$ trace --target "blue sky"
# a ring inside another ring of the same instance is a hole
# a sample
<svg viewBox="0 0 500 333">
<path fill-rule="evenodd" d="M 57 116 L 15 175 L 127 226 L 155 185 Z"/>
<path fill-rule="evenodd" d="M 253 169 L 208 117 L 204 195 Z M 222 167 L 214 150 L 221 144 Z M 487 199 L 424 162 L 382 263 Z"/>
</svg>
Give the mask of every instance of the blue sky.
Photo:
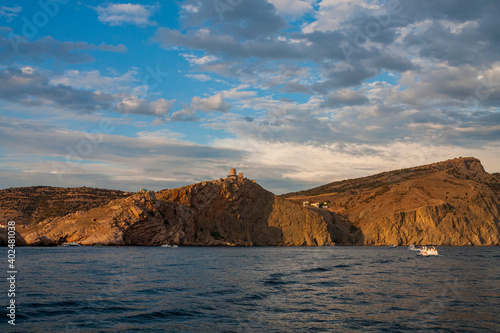
<svg viewBox="0 0 500 333">
<path fill-rule="evenodd" d="M 474 2 L 453 0 L 431 1 L 390 0 L 386 1 L 308 0 L 209 0 L 120 2 L 76 1 L 0 1 L 0 188 L 37 185 L 106 187 L 127 190 L 171 188 L 226 176 L 232 166 L 275 193 L 299 190 L 338 180 L 465 156 L 479 157 L 488 172 L 499 172 L 500 36 L 499 7 L 496 1 Z"/>
</svg>

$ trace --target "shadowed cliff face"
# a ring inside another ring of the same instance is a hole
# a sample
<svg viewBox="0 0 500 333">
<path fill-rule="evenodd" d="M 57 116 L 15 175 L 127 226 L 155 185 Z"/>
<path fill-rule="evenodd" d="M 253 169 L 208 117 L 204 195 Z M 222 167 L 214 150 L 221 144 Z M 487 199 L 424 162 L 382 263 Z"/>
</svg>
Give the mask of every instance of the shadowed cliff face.
<svg viewBox="0 0 500 333">
<path fill-rule="evenodd" d="M 6 228 L 0 228 L 0 246 L 8 246 L 9 244 L 8 239 L 9 241 L 8 233 L 8 229 Z M 22 236 L 16 231 L 15 234 L 15 246 L 25 246 L 26 244 L 26 242 Z"/>
<path fill-rule="evenodd" d="M 186 216 L 186 212 L 176 205 L 158 202 L 153 192 L 142 192 L 126 198 L 112 201 L 106 205 L 92 209 L 87 212 L 76 212 L 63 217 L 51 218 L 37 224 L 25 226 L 19 226 L 19 231 L 25 238 L 28 244 L 37 244 L 42 245 L 61 244 L 65 242 L 76 242 L 86 245 L 100 244 L 105 245 L 159 245 L 165 242 L 167 231 L 166 225 L 169 218 L 173 225 Z"/>
<path fill-rule="evenodd" d="M 186 238 L 191 244 L 212 242 L 213 239 L 238 245 L 283 245 L 287 246 L 316 245 L 323 246 L 336 244 L 349 244 L 362 243 L 360 232 L 352 232 L 349 224 L 328 212 L 326 217 L 316 211 L 304 208 L 297 204 L 276 196 L 249 180 L 237 177 L 208 182 L 204 182 L 177 189 L 160 191 L 157 196 L 161 200 L 169 202 L 180 203 L 188 207 L 193 216 L 192 228 Z"/>
<path fill-rule="evenodd" d="M 166 243 L 184 245 L 244 245 L 324 246 L 338 244 L 362 244 L 362 234 L 348 222 L 326 211 L 307 209 L 295 203 L 276 196 L 251 181 L 241 178 L 228 178 L 228 179 L 196 184 L 178 189 L 160 191 L 159 193 L 147 192 L 139 193 L 124 199 L 115 200 L 106 205 L 84 212 L 79 212 L 62 217 L 49 219 L 37 224 L 21 227 L 20 231 L 29 244 L 49 245 L 67 242 L 76 242 L 86 245 L 100 244 L 105 245 L 160 245 Z"/>
<path fill-rule="evenodd" d="M 346 217 L 364 233 L 364 244 L 371 245 L 430 243 L 441 245 L 500 245 L 500 180 L 497 176 L 486 173 L 479 160 L 472 158 L 460 158 L 409 169 L 392 171 L 368 177 L 327 184 L 318 188 L 289 195 L 290 199 L 300 202 L 309 199 L 313 202 L 330 201 L 329 207 L 333 211 Z"/>
</svg>

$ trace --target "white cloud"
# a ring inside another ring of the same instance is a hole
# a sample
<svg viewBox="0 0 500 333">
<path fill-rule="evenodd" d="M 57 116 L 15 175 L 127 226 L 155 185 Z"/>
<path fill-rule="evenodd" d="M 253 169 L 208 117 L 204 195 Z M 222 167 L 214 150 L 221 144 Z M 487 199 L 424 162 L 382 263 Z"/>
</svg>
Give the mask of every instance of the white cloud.
<svg viewBox="0 0 500 333">
<path fill-rule="evenodd" d="M 24 66 L 26 67 L 22 67 L 21 70 L 24 74 L 32 75 L 35 71 L 35 69 L 33 67 L 29 66 Z"/>
<path fill-rule="evenodd" d="M 219 59 L 215 56 L 211 55 L 201 56 L 203 57 L 198 57 L 192 54 L 188 54 L 182 53 L 184 54 L 180 54 L 191 64 L 189 65 L 204 65 L 215 61 Z"/>
<path fill-rule="evenodd" d="M 20 12 L 22 11 L 22 7 L 18 6 L 10 7 L 4 6 L 0 6 L 0 17 L 6 17 L 7 22 L 9 22 L 13 19 L 11 18 L 17 17 Z"/>
<path fill-rule="evenodd" d="M 120 101 L 114 108 L 114 111 L 127 114 L 127 113 L 148 115 L 161 116 L 168 114 L 174 105 L 176 100 L 166 100 L 162 98 L 155 101 L 150 101 L 133 96 L 127 96 Z"/>
<path fill-rule="evenodd" d="M 156 22 L 150 20 L 153 15 L 158 8 L 158 6 L 143 5 L 127 3 L 128 4 L 109 4 L 106 6 L 97 6 L 95 9 L 98 14 L 98 19 L 102 22 L 111 26 L 120 26 L 123 24 L 131 24 L 141 26 L 156 25 Z"/>
<path fill-rule="evenodd" d="M 315 31 L 335 31 L 342 27 L 344 23 L 351 19 L 356 14 L 360 11 L 369 12 L 369 11 L 376 12 L 380 10 L 381 6 L 378 1 L 354 0 L 322 0 L 319 4 L 319 8 L 315 13 L 316 20 L 308 24 L 303 27 L 303 32 L 307 33 L 311 33 Z"/>
<path fill-rule="evenodd" d="M 299 17 L 313 10 L 312 4 L 316 1 L 313 0 L 267 0 L 275 6 L 279 14 L 288 15 L 294 17 Z"/>
<path fill-rule="evenodd" d="M 163 130 L 151 131 L 137 132 L 137 137 L 141 139 L 148 140 L 155 142 L 180 142 L 186 136 L 183 134 L 179 133 L 166 129 L 161 129 Z"/>
<path fill-rule="evenodd" d="M 131 69 L 122 75 L 108 76 L 103 76 L 99 70 L 82 71 L 76 70 L 67 70 L 61 75 L 55 76 L 50 79 L 49 83 L 53 85 L 59 85 L 59 84 L 79 89 L 94 90 L 109 93 L 115 93 L 130 89 L 130 85 L 138 80 L 133 76 L 137 75 L 137 69 Z"/>
<path fill-rule="evenodd" d="M 448 20 L 440 20 L 440 23 L 447 28 L 454 34 L 457 35 L 461 34 L 463 30 L 472 29 L 476 29 L 479 25 L 477 21 L 469 21 L 458 23 Z"/>
<path fill-rule="evenodd" d="M 199 6 L 196 6 L 192 4 L 189 4 L 185 5 L 180 6 L 186 11 L 190 13 L 197 13 L 199 10 Z"/>
<path fill-rule="evenodd" d="M 204 82 L 212 80 L 213 79 L 209 76 L 205 74 L 187 74 L 186 77 L 197 80 Z"/>
<path fill-rule="evenodd" d="M 201 98 L 197 96 L 193 97 L 191 104 L 191 108 L 198 111 L 217 111 L 224 112 L 228 111 L 231 107 L 231 105 L 224 101 L 222 93 L 218 93 L 207 98 Z"/>
</svg>

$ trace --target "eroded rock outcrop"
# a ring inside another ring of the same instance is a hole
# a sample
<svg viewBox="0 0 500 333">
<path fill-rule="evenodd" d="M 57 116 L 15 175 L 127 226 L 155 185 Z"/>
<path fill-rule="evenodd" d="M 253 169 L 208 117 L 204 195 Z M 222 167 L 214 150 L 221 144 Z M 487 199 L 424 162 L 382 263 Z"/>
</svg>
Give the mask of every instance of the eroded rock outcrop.
<svg viewBox="0 0 500 333">
<path fill-rule="evenodd" d="M 35 225 L 26 226 L 20 230 L 25 237 L 27 243 L 36 245 L 59 244 L 67 242 L 75 242 L 85 245 L 161 245 L 167 238 L 167 229 L 168 219 L 174 222 L 183 218 L 182 214 L 176 214 L 176 212 L 182 213 L 182 206 L 158 201 L 153 192 L 142 192 L 124 199 L 115 200 L 106 205 L 91 210 L 87 212 L 78 212 L 59 218 L 49 219 Z"/>
<path fill-rule="evenodd" d="M 8 241 L 8 229 L 6 228 L 0 228 L 0 246 L 6 246 L 9 244 Z M 16 231 L 15 232 L 15 246 L 25 246 L 26 244 L 26 242 L 24 238 Z"/>
<path fill-rule="evenodd" d="M 161 191 L 157 194 L 159 200 L 186 205 L 194 221 L 186 231 L 185 236 L 186 241 L 191 244 L 214 244 L 214 241 L 222 244 L 249 245 L 281 245 L 288 246 L 317 245 L 321 246 L 337 244 L 351 244 L 361 242 L 359 233 L 351 232 L 345 221 L 335 218 L 334 214 L 325 211 L 326 217 L 316 211 L 304 208 L 297 204 L 274 195 L 257 184 L 245 178 L 228 178 L 210 182 L 204 182 L 177 189 Z"/>
</svg>

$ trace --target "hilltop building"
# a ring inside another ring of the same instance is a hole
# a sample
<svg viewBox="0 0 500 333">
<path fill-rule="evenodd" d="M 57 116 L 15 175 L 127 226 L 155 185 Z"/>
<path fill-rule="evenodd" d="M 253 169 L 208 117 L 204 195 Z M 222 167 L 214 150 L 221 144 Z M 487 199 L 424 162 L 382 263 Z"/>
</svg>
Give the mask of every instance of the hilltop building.
<svg viewBox="0 0 500 333">
<path fill-rule="evenodd" d="M 236 169 L 235 168 L 231 168 L 228 177 L 229 178 L 237 177 L 236 173 Z"/>
<path fill-rule="evenodd" d="M 243 173 L 239 173 L 238 175 L 235 168 L 231 168 L 229 173 L 228 178 L 236 178 L 243 179 Z"/>
</svg>

